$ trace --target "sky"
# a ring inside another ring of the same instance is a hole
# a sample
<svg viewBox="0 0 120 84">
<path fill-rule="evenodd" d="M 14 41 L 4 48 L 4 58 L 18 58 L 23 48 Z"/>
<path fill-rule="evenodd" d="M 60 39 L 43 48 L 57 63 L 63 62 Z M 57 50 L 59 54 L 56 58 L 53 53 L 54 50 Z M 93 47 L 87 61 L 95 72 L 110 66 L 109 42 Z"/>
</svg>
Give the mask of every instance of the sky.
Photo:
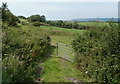
<svg viewBox="0 0 120 84">
<path fill-rule="evenodd" d="M 0 2 L 116 2 L 120 1 L 120 0 L 0 0 Z"/>
<path fill-rule="evenodd" d="M 41 0 L 18 0 L 20 1 L 16 0 L 2 0 L 2 2 L 8 2 L 8 7 L 12 13 L 16 15 L 16 16 L 21 15 L 25 16 L 26 17 L 36 14 L 45 15 L 48 21 L 49 20 L 68 20 L 80 18 L 101 18 L 118 17 L 118 4 L 117 0 L 105 0 L 101 2 L 101 0 L 89 0 L 89 3 L 88 0 L 84 0 L 84 3 L 83 0 L 43 0 L 45 1 Z"/>
</svg>

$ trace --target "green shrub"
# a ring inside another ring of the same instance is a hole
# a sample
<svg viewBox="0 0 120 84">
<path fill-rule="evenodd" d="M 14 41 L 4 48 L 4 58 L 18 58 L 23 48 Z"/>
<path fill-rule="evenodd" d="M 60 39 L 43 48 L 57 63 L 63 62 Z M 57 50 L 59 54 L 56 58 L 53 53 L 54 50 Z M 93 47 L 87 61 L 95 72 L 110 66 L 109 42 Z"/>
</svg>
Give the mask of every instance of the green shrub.
<svg viewBox="0 0 120 84">
<path fill-rule="evenodd" d="M 108 83 L 115 82 L 120 82 L 119 78 L 120 74 L 119 65 L 119 61 L 118 61 L 120 54 L 120 39 L 118 38 L 120 34 L 118 33 L 119 29 L 117 24 L 113 23 L 108 24 L 111 26 L 107 27 L 109 26 L 101 27 L 101 28 L 96 26 L 96 28 L 90 28 L 88 31 L 77 36 L 75 40 L 74 40 L 72 44 L 75 51 L 77 53 L 76 58 L 77 64 L 79 69 L 83 72 L 85 76 L 90 78 L 95 80 L 93 81 L 96 82 L 104 82 Z"/>
<path fill-rule="evenodd" d="M 44 56 L 44 51 L 45 53 L 48 46 L 50 43 L 50 37 L 49 37 L 41 32 L 38 32 L 38 29 L 28 28 L 7 28 L 3 30 L 3 47 L 2 51 L 3 67 L 3 75 L 2 80 L 3 78 L 3 83 L 8 83 L 13 82 L 11 83 L 20 82 L 33 82 L 36 78 L 35 70 L 39 64 L 40 60 L 42 60 L 42 56 Z"/>
<path fill-rule="evenodd" d="M 41 26 L 41 22 L 37 21 L 32 24 L 37 27 L 38 25 L 38 27 Z"/>
</svg>

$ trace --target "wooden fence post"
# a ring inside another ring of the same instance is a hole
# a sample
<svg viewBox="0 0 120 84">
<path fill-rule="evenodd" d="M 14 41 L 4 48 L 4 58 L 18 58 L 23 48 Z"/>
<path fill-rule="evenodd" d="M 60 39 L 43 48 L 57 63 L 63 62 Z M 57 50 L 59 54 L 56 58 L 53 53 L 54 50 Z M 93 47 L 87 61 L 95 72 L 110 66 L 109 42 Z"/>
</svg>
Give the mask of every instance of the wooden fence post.
<svg viewBox="0 0 120 84">
<path fill-rule="evenodd" d="M 58 54 L 58 41 L 57 43 L 57 56 Z"/>
</svg>

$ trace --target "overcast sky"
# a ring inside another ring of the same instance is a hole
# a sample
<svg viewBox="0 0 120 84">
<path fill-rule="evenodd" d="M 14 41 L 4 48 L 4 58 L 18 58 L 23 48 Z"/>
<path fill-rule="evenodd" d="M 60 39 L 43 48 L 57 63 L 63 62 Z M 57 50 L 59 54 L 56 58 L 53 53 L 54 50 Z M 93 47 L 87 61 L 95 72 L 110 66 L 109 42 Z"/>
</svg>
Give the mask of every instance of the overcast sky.
<svg viewBox="0 0 120 84">
<path fill-rule="evenodd" d="M 110 17 L 118 17 L 118 4 L 117 0 L 103 0 L 105 1 L 107 2 L 99 2 L 102 0 L 96 0 L 96 3 L 95 0 L 89 0 L 89 3 L 88 0 L 84 0 L 85 1 L 83 2 L 82 2 L 83 0 L 49 0 L 50 1 L 46 0 L 42 1 L 44 0 L 4 0 L 4 1 L 2 0 L 2 2 L 8 2 L 8 7 L 12 13 L 18 16 L 19 15 L 23 15 L 27 17 L 31 15 L 36 14 L 45 15 L 48 20 L 57 20 L 59 19 L 64 20 L 68 20 L 78 18 L 93 18 Z"/>
</svg>

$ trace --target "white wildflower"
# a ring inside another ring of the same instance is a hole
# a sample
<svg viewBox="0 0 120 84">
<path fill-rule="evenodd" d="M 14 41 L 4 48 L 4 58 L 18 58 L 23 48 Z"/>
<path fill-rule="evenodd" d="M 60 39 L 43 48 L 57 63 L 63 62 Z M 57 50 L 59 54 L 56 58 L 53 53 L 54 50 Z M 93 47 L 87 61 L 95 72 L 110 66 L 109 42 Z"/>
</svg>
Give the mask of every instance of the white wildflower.
<svg viewBox="0 0 120 84">
<path fill-rule="evenodd" d="M 88 71 L 84 72 L 87 73 L 88 73 Z"/>
</svg>

